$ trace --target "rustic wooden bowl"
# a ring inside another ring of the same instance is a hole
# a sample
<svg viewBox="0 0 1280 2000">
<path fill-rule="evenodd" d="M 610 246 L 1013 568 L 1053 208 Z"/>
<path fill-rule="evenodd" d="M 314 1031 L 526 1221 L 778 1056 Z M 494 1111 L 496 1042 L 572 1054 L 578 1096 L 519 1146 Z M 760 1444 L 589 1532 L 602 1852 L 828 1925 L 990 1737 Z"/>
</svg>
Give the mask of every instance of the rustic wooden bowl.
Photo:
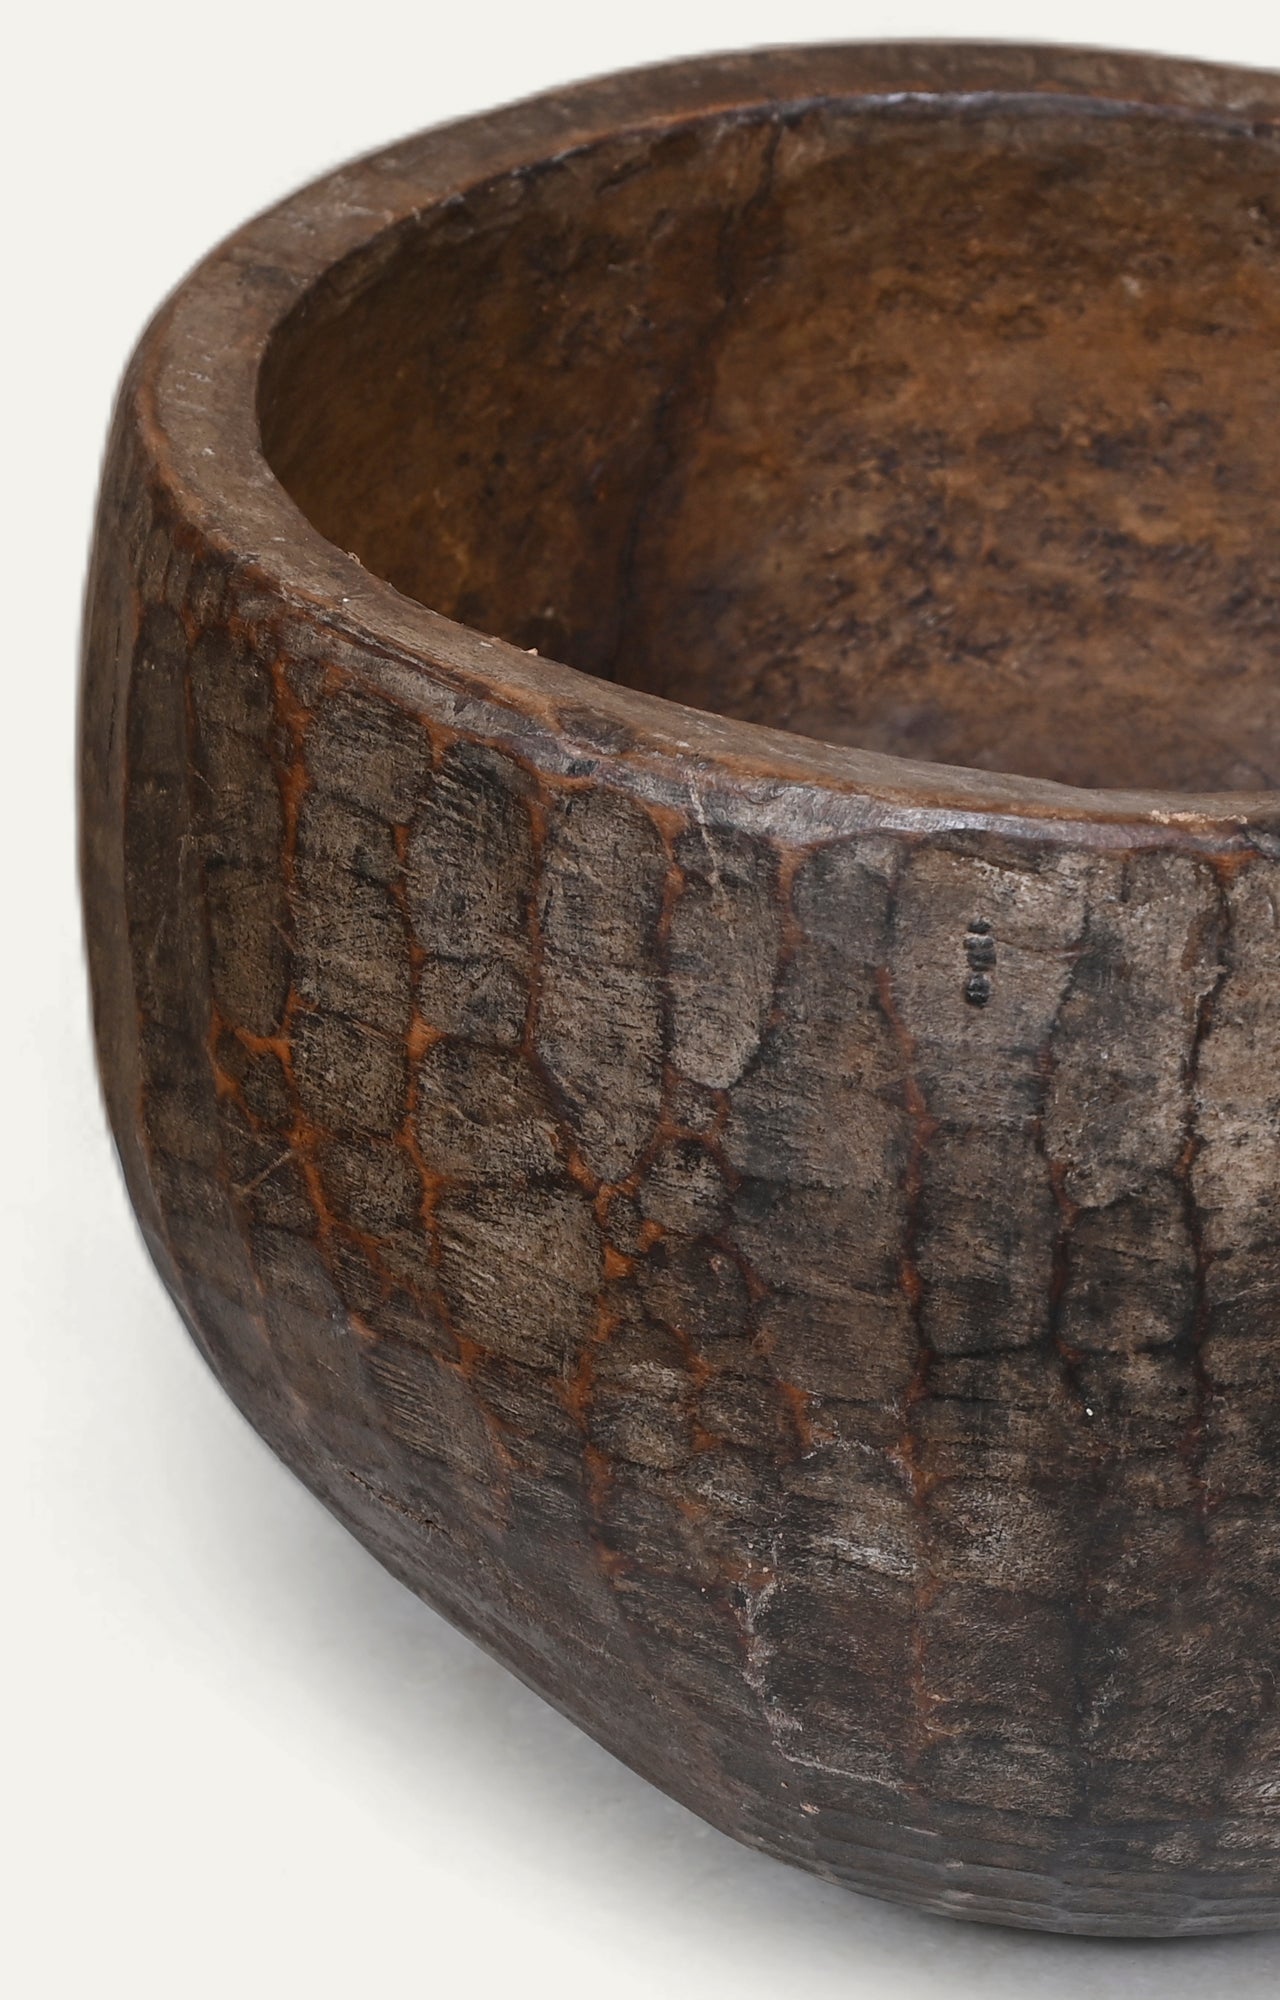
<svg viewBox="0 0 1280 2000">
<path fill-rule="evenodd" d="M 1088 1933 L 1200 1932 L 1264 1926 L 1280 1914 L 1280 730 L 1280 78 L 1092 52 L 918 45 L 786 50 L 615 77 L 413 139 L 328 177 L 245 228 L 176 291 L 134 356 L 109 445 L 92 576 L 84 712 L 84 877 L 101 1066 L 128 1182 L 153 1254 L 204 1353 L 254 1425 L 380 1560 L 637 1770 L 740 1839 L 857 1887 L 958 1915 Z"/>
</svg>

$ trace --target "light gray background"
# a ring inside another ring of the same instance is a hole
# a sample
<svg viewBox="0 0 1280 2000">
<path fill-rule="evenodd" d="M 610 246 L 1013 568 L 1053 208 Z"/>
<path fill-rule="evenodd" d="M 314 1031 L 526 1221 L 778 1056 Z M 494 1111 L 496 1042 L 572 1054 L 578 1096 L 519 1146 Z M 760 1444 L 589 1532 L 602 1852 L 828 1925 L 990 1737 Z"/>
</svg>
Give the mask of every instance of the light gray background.
<svg viewBox="0 0 1280 2000">
<path fill-rule="evenodd" d="M 499 5 L 261 0 L 83 0 L 79 7 L 30 6 L 6 31 L 0 140 L 5 156 L 4 457 L 0 462 L 6 674 L 0 724 L 0 811 L 6 863 L 0 913 L 0 1267 L 5 1272 L 3 1440 L 0 1709 L 8 1726 L 3 1781 L 0 1964 L 15 2000 L 127 1994 L 134 2000 L 428 1995 L 807 2000 L 1044 2000 L 1278 1994 L 1280 1942 L 1098 1945 L 947 1924 L 847 1895 L 741 1850 L 627 1773 L 387 1578 L 257 1443 L 191 1350 L 134 1234 L 100 1115 L 89 1055 L 76 910 L 71 750 L 79 594 L 96 467 L 115 380 L 147 312 L 201 251 L 252 212 L 334 162 L 418 127 L 589 73 L 683 53 L 788 40 L 935 34 L 1104 43 L 1280 67 L 1280 7 L 1241 0 L 1047 0 L 1038 7 L 969 0 L 897 7 L 707 0 Z"/>
</svg>

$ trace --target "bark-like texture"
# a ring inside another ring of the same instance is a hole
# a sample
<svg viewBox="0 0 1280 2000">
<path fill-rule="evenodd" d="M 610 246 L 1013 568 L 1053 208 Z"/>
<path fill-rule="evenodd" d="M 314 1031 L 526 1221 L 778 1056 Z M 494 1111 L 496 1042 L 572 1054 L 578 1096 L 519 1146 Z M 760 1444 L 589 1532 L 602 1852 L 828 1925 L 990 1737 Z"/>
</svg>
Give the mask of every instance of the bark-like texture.
<svg viewBox="0 0 1280 2000">
<path fill-rule="evenodd" d="M 1280 266 L 1271 249 L 1280 84 L 1225 72 L 1058 52 L 921 48 L 787 52 L 608 82 L 408 143 L 300 195 L 217 253 L 156 321 L 125 382 L 107 464 L 90 596 L 83 735 L 85 896 L 103 1077 L 130 1187 L 152 1251 L 198 1342 L 250 1420 L 380 1559 L 628 1762 L 730 1833 L 839 1880 L 956 1915 L 1098 1933 L 1219 1931 L 1280 1921 L 1280 1221 L 1280 810 L 1269 796 L 1080 792 L 1043 781 L 1058 768 L 1214 785 L 1266 778 L 1279 503 L 1255 428 L 1280 399 L 1258 356 L 1280 322 Z M 855 737 L 874 710 L 894 747 L 1023 743 L 1027 779 L 915 765 L 755 727 L 762 720 Z M 1070 240 L 1053 295 L 1014 299 L 980 247 L 1019 217 Z M 961 213 L 872 219 L 849 251 L 849 192 L 903 185 L 962 179 Z M 871 273 L 875 350 L 852 361 L 848 281 Z M 1156 293 L 1143 334 L 1113 332 L 1125 271 Z M 513 650 L 534 635 L 639 692 Z M 266 470 L 254 415 L 260 388 L 271 458 L 331 545 Z M 654 698 L 682 690 L 746 719 L 725 721 Z M 1108 395 L 1131 429 L 1088 432 Z M 426 313 L 399 378 L 387 356 Z M 902 348 L 898 310 L 934 343 Z M 1150 744 L 1125 736 L 1149 702 Z"/>
</svg>

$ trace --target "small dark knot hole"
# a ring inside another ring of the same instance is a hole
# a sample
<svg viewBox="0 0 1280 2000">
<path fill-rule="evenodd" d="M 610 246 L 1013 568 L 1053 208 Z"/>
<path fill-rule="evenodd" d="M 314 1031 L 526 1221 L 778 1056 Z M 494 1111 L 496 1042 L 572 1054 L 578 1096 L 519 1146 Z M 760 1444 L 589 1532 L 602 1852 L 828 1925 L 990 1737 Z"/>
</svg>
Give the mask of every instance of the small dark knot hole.
<svg viewBox="0 0 1280 2000">
<path fill-rule="evenodd" d="M 970 968 L 976 971 L 988 971 L 995 966 L 997 957 L 995 941 L 990 935 L 971 935 L 966 939 L 965 948 L 966 958 Z"/>
</svg>

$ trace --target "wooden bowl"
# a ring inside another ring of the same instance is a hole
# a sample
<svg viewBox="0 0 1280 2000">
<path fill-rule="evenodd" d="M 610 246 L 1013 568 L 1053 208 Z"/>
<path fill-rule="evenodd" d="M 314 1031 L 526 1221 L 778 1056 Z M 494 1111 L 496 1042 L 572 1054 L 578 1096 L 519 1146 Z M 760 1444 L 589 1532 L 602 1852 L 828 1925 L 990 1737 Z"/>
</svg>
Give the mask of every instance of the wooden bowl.
<svg viewBox="0 0 1280 2000">
<path fill-rule="evenodd" d="M 635 1769 L 738 1838 L 856 1887 L 965 1917 L 1100 1934 L 1231 1931 L 1280 1918 L 1280 799 L 1280 78 L 1108 54 L 920 44 L 785 50 L 614 77 L 423 135 L 332 174 L 242 230 L 175 292 L 133 358 L 110 440 L 92 574 L 84 712 L 84 878 L 101 1067 L 127 1178 L 150 1248 L 201 1349 L 252 1423 L 380 1560 Z"/>
</svg>

